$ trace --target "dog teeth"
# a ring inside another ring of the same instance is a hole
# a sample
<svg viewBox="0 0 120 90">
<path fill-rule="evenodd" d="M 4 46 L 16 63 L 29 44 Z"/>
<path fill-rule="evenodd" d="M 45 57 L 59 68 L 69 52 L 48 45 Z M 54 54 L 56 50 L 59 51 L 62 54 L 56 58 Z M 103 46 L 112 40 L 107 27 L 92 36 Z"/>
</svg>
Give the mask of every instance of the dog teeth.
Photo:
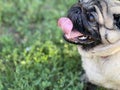
<svg viewBox="0 0 120 90">
<path fill-rule="evenodd" d="M 85 36 L 81 36 L 83 37 L 79 37 L 79 40 L 85 40 L 89 37 Z"/>
<path fill-rule="evenodd" d="M 75 41 L 75 43 L 78 43 L 78 41 Z"/>
</svg>

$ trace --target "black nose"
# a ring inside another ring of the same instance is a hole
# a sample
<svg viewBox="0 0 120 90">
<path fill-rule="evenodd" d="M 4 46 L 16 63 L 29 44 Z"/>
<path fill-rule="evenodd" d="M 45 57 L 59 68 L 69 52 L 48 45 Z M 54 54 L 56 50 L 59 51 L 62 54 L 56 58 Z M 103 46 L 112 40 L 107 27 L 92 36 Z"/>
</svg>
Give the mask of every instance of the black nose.
<svg viewBox="0 0 120 90">
<path fill-rule="evenodd" d="M 81 13 L 81 8 L 79 7 L 71 7 L 69 11 L 68 12 L 68 18 L 70 18 L 73 22 L 73 23 L 77 21 L 75 20 L 78 20 L 81 16 L 80 17 Z"/>
<path fill-rule="evenodd" d="M 80 7 L 78 6 L 73 6 L 73 8 L 72 6 L 68 12 L 68 17 L 73 23 L 73 28 L 78 30 L 80 27 L 81 29 L 83 25 L 82 24 L 81 14 L 82 12 Z"/>
</svg>

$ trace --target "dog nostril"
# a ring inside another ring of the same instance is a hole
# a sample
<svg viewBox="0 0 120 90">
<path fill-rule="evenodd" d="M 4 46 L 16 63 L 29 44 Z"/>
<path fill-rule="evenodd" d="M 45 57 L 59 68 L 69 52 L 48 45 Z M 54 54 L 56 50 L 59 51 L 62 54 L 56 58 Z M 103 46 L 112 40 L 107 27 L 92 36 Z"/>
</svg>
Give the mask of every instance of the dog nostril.
<svg viewBox="0 0 120 90">
<path fill-rule="evenodd" d="M 75 11 L 76 14 L 80 14 L 80 11 L 78 10 Z"/>
<path fill-rule="evenodd" d="M 79 7 L 74 7 L 73 13 L 74 12 L 76 14 L 81 14 L 81 8 Z"/>
</svg>

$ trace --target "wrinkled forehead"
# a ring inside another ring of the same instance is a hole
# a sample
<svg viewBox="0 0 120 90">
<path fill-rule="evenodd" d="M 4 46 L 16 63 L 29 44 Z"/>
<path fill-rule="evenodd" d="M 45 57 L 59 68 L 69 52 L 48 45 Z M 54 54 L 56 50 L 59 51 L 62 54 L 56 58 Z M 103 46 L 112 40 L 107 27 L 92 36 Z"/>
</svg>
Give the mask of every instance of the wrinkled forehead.
<svg viewBox="0 0 120 90">
<path fill-rule="evenodd" d="M 86 3 L 92 0 L 79 0 L 77 1 Z"/>
<path fill-rule="evenodd" d="M 101 1 L 105 1 L 103 0 L 77 0 L 80 2 L 85 2 L 83 3 L 92 2 Z"/>
<path fill-rule="evenodd" d="M 88 9 L 86 8 L 90 8 L 94 6 L 95 5 L 99 7 L 101 7 L 101 6 L 100 2 L 103 1 L 105 2 L 105 0 L 78 0 L 79 5 L 82 6 L 82 7 Z"/>
</svg>

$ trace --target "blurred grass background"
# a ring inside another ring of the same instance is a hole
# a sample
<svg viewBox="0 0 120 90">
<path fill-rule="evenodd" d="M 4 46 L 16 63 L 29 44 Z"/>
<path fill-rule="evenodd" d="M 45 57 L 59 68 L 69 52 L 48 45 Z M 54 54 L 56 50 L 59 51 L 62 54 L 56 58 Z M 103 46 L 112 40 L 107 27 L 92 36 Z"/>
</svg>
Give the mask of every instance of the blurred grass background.
<svg viewBox="0 0 120 90">
<path fill-rule="evenodd" d="M 65 42 L 62 37 L 62 33 L 58 27 L 57 26 L 57 21 L 61 16 L 65 16 L 69 7 L 78 0 L 22 0 L 0 0 L 0 90 L 82 90 L 84 85 L 80 83 L 81 67 L 80 55 L 78 54 L 76 46 L 71 45 Z"/>
</svg>

